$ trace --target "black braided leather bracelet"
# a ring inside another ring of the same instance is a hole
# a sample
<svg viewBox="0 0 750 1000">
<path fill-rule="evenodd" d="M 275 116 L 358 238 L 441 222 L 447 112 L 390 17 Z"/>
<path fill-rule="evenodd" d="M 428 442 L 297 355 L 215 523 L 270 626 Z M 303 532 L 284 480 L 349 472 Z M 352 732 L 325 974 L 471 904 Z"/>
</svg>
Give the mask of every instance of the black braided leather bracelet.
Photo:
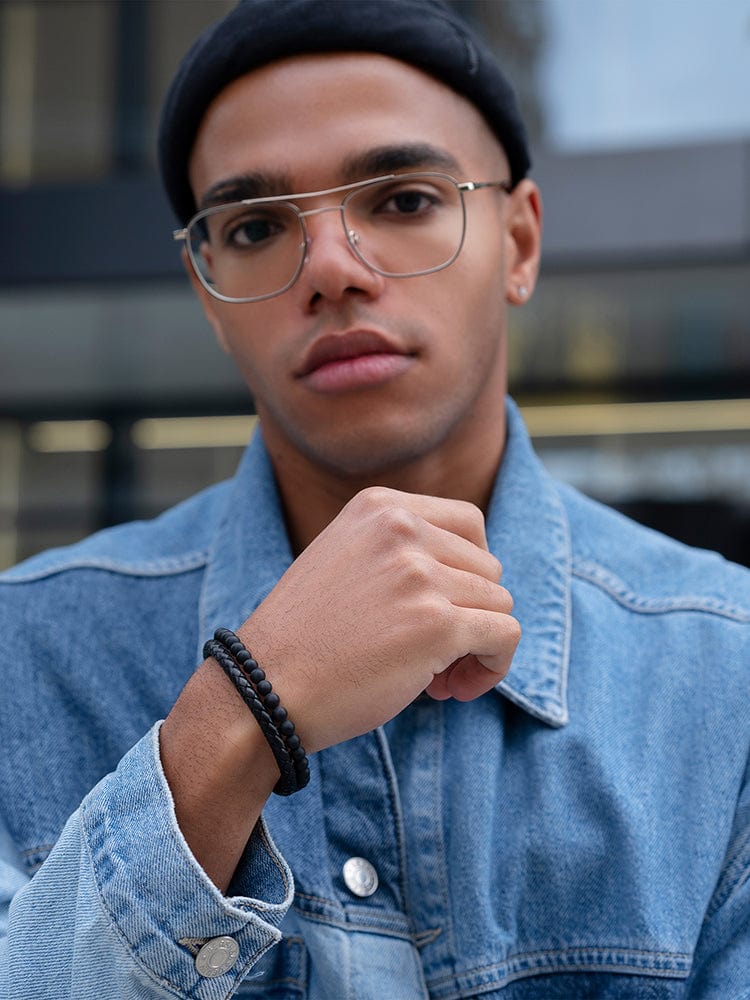
<svg viewBox="0 0 750 1000">
<path fill-rule="evenodd" d="M 294 726 L 262 670 L 238 637 L 228 629 L 216 629 L 214 639 L 206 641 L 203 651 L 205 657 L 213 656 L 222 668 L 252 712 L 273 752 L 281 776 L 274 789 L 275 794 L 290 795 L 307 785 L 310 777 L 308 760 Z"/>
<path fill-rule="evenodd" d="M 263 671 L 236 634 L 227 628 L 218 628 L 215 632 L 214 637 L 232 657 L 252 684 L 265 709 L 291 756 L 298 782 L 298 789 L 306 786 L 309 781 L 309 763 L 293 723 L 288 717 L 286 710 L 280 705 L 280 701 Z"/>
</svg>

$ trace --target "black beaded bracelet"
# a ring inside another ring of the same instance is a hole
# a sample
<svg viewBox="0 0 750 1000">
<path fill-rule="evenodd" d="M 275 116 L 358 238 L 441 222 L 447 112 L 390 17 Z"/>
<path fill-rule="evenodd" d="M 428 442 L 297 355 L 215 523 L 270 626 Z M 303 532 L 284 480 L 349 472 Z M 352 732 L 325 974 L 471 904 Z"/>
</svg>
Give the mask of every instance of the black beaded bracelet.
<svg viewBox="0 0 750 1000">
<path fill-rule="evenodd" d="M 228 629 L 216 629 L 214 638 L 204 645 L 204 657 L 213 656 L 222 668 L 252 712 L 273 752 L 281 776 L 274 789 L 275 794 L 290 795 L 307 785 L 310 778 L 308 758 L 293 725 L 262 670 L 238 637 Z"/>
</svg>

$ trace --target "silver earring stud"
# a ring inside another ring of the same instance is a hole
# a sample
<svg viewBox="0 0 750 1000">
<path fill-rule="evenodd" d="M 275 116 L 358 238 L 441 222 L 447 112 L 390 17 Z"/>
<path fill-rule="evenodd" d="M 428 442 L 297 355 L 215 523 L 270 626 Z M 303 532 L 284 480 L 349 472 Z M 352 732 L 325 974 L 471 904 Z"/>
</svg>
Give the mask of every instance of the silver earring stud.
<svg viewBox="0 0 750 1000">
<path fill-rule="evenodd" d="M 519 298 L 526 299 L 529 293 L 527 287 L 523 285 L 520 285 L 517 290 Z"/>
</svg>

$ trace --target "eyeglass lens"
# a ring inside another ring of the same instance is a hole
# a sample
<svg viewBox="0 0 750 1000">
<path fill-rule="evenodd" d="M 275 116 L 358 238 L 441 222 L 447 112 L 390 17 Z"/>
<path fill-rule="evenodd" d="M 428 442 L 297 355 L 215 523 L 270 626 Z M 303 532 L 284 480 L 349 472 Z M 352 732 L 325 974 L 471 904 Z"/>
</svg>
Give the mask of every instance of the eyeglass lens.
<svg viewBox="0 0 750 1000">
<path fill-rule="evenodd" d="M 388 276 L 411 276 L 444 267 L 456 257 L 463 239 L 465 223 L 463 201 L 453 180 L 434 175 L 406 175 L 357 188 L 347 194 L 341 205 L 331 206 L 340 211 L 346 237 L 354 253 L 371 269 Z M 201 213 L 189 225 L 189 242 L 192 259 L 206 283 L 223 298 L 243 300 L 266 297 L 282 291 L 292 284 L 302 268 L 306 251 L 305 214 L 317 213 L 318 209 L 295 208 L 290 202 L 260 202 L 248 204 L 234 203 Z"/>
</svg>

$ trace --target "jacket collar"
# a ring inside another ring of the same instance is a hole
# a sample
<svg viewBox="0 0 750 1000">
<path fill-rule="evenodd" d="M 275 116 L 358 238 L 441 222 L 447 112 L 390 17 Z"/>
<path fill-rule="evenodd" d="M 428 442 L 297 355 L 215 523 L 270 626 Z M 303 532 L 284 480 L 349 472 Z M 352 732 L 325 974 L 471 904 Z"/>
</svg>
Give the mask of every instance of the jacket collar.
<svg viewBox="0 0 750 1000">
<path fill-rule="evenodd" d="M 522 625 L 522 638 L 509 673 L 497 688 L 503 695 L 534 716 L 556 727 L 568 722 L 566 695 L 570 615 L 570 544 L 567 518 L 554 484 L 533 452 L 523 421 L 513 402 L 508 400 L 507 443 L 487 517 L 487 532 L 490 548 L 503 563 L 503 583 L 515 598 L 514 613 Z M 274 586 L 293 559 L 269 457 L 258 432 L 248 446 L 227 495 L 213 542 L 201 594 L 199 632 L 201 646 L 219 624 L 235 627 L 246 619 Z"/>
<path fill-rule="evenodd" d="M 503 583 L 514 598 L 514 614 L 522 626 L 522 638 L 508 674 L 497 689 L 529 713 L 554 726 L 562 726 L 568 722 L 567 696 L 570 620 L 571 549 L 568 519 L 554 481 L 545 470 L 534 452 L 521 416 L 513 401 L 509 399 L 507 405 L 507 438 L 502 461 L 487 516 L 487 535 L 490 548 L 503 564 Z"/>
</svg>

